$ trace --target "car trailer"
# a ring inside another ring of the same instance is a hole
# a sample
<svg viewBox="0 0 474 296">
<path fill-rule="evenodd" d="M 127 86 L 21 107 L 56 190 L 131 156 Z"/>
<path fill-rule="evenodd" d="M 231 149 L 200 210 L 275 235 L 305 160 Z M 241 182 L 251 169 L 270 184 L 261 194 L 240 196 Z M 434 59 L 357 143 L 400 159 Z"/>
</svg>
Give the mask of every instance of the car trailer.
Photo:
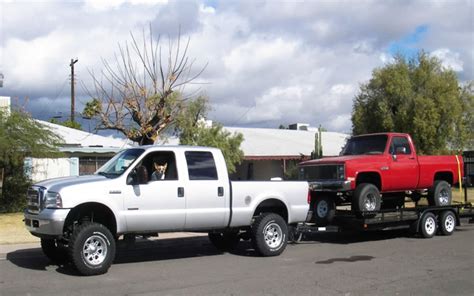
<svg viewBox="0 0 474 296">
<path fill-rule="evenodd" d="M 442 235 L 450 235 L 455 231 L 455 227 L 461 225 L 461 219 L 468 218 L 470 223 L 474 223 L 474 209 L 471 203 L 464 203 L 447 206 L 416 206 L 413 208 L 404 208 L 389 210 L 381 210 L 376 213 L 366 214 L 368 213 L 356 214 L 350 210 L 337 210 L 334 219 L 333 224 L 325 226 L 318 226 L 313 223 L 299 223 L 293 230 L 292 236 L 295 242 L 301 240 L 303 234 L 310 233 L 324 233 L 339 232 L 355 230 L 360 231 L 383 230 L 408 229 L 413 233 L 417 233 L 426 238 L 430 238 L 438 233 Z"/>
<path fill-rule="evenodd" d="M 300 223 L 296 226 L 292 227 L 289 238 L 294 242 L 299 242 L 305 233 L 330 233 L 348 231 L 395 230 L 396 229 L 409 229 L 411 233 L 418 234 L 425 238 L 430 238 L 437 234 L 446 235 L 450 235 L 455 231 L 455 227 L 461 225 L 461 220 L 468 219 L 468 224 L 474 224 L 474 207 L 468 200 L 468 186 L 473 186 L 470 182 L 473 176 L 474 157 L 468 158 L 464 154 L 465 168 L 465 176 L 463 184 L 464 194 L 464 203 L 457 203 L 447 206 L 421 206 L 416 202 L 414 207 L 403 207 L 395 209 L 386 209 L 375 212 L 356 213 L 350 209 L 342 210 L 336 210 L 334 219 L 331 225 L 323 226 L 319 226 L 314 223 Z M 313 215 L 310 210 L 309 216 Z"/>
</svg>

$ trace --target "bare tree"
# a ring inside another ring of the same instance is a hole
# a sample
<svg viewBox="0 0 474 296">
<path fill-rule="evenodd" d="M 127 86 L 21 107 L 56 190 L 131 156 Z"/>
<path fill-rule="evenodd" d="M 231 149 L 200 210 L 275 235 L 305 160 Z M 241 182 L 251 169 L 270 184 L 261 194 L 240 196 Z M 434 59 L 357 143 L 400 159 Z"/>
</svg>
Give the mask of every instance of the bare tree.
<svg viewBox="0 0 474 296">
<path fill-rule="evenodd" d="M 102 58 L 104 68 L 99 75 L 90 70 L 93 83 L 93 91 L 87 90 L 92 99 L 87 103 L 83 113 L 86 117 L 99 119 L 98 129 L 107 129 L 116 130 L 124 134 L 129 139 L 142 145 L 153 144 L 166 128 L 173 125 L 178 115 L 185 110 L 190 100 L 197 95 L 197 90 L 186 95 L 185 87 L 191 84 L 196 84 L 196 80 L 206 68 L 207 64 L 197 71 L 193 70 L 195 60 L 188 57 L 190 38 L 182 42 L 182 37 L 179 33 L 175 42 L 169 36 L 167 47 L 164 51 L 160 42 L 160 36 L 154 38 L 151 25 L 147 34 L 143 31 L 142 40 L 138 40 L 132 32 L 130 41 L 118 46 L 119 51 L 114 56 L 113 63 Z"/>
</svg>

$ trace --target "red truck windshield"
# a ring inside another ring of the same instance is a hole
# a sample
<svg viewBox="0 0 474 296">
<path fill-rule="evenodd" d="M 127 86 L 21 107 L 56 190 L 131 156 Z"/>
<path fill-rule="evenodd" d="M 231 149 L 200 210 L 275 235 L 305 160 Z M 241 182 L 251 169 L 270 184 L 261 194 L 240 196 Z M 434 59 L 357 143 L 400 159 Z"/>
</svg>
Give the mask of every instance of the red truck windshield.
<svg viewBox="0 0 474 296">
<path fill-rule="evenodd" d="M 368 136 L 359 136 L 350 138 L 347 142 L 342 152 L 342 155 L 356 155 L 373 154 L 377 155 L 378 154 L 383 154 L 386 146 L 387 140 L 387 135 L 372 135 Z"/>
</svg>

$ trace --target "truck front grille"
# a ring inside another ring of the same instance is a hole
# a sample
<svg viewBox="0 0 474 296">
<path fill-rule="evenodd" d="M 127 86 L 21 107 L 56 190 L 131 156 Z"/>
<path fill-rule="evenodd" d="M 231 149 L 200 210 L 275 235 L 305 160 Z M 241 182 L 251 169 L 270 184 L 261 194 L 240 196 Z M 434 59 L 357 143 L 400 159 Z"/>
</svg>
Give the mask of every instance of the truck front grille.
<svg viewBox="0 0 474 296">
<path fill-rule="evenodd" d="M 338 180 L 344 179 L 344 165 L 316 165 L 314 166 L 306 166 L 300 167 L 300 180 L 315 181 Z"/>
<path fill-rule="evenodd" d="M 41 203 L 42 199 L 43 191 L 40 187 L 33 186 L 28 189 L 27 196 L 27 211 L 32 214 L 38 214 L 41 208 Z"/>
</svg>

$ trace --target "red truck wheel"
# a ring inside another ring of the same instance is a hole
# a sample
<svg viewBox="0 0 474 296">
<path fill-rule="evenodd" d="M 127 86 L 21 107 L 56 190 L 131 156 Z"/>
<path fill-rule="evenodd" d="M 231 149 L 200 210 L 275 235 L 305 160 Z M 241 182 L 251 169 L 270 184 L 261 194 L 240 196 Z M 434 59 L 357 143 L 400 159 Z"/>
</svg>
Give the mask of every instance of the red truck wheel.
<svg viewBox="0 0 474 296">
<path fill-rule="evenodd" d="M 367 216 L 371 216 L 375 214 L 375 212 L 379 211 L 381 206 L 381 200 L 380 193 L 378 189 L 375 185 L 368 183 L 363 183 L 358 185 L 354 193 L 352 205 L 353 209 L 358 215 Z M 374 214 L 371 213 L 374 212 Z"/>
<path fill-rule="evenodd" d="M 434 183 L 433 187 L 429 190 L 428 199 L 429 205 L 434 206 L 443 206 L 450 205 L 451 203 L 452 197 L 452 193 L 450 184 L 448 182 L 441 180 L 439 180 Z"/>
</svg>

